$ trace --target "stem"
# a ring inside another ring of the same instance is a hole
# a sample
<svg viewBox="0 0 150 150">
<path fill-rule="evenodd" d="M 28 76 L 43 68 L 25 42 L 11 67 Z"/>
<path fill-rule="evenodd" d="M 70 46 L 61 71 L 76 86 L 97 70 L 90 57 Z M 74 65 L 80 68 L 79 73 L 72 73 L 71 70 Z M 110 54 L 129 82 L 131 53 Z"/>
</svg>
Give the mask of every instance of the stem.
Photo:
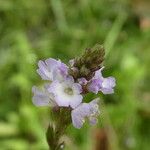
<svg viewBox="0 0 150 150">
<path fill-rule="evenodd" d="M 62 144 L 63 143 L 59 143 L 60 137 L 62 136 L 63 132 L 63 128 L 57 127 L 56 127 L 49 125 L 46 136 L 47 136 L 47 140 L 49 147 L 50 150 L 60 150 L 60 148 Z"/>
<path fill-rule="evenodd" d="M 50 124 L 49 125 L 49 126 L 47 130 L 46 136 L 48 145 L 49 145 L 49 149 L 52 150 L 62 150 L 64 147 L 64 142 L 60 142 L 60 139 L 61 137 L 64 133 L 67 127 L 70 123 L 70 109 L 62 108 L 61 108 L 57 110 L 53 110 L 53 113 L 54 117 L 53 115 L 55 122 Z"/>
</svg>

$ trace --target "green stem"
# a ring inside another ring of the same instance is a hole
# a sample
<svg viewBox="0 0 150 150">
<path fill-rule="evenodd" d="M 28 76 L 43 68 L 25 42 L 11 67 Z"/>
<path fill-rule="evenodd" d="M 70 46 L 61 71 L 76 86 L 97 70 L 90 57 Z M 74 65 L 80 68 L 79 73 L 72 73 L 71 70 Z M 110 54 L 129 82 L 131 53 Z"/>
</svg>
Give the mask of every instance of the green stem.
<svg viewBox="0 0 150 150">
<path fill-rule="evenodd" d="M 46 136 L 47 136 L 47 140 L 49 147 L 50 150 L 59 150 L 61 145 L 61 143 L 59 143 L 60 137 L 61 137 L 63 132 L 61 131 L 63 131 L 62 128 L 59 128 L 49 125 Z"/>
<path fill-rule="evenodd" d="M 62 108 L 61 108 L 57 110 L 53 110 L 53 116 L 54 122 L 53 124 L 51 123 L 48 128 L 47 131 L 46 135 L 48 146 L 49 144 L 49 149 L 52 150 L 62 150 L 64 146 L 64 142 L 60 142 L 60 139 L 61 137 L 64 133 L 67 127 L 70 123 L 70 109 Z"/>
</svg>

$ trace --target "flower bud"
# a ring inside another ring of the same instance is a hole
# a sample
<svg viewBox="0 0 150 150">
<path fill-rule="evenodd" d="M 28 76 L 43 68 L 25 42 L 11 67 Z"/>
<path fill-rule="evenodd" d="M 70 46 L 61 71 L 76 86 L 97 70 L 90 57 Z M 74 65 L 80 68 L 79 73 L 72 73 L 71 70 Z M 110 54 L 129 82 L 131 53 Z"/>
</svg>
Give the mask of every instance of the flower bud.
<svg viewBox="0 0 150 150">
<path fill-rule="evenodd" d="M 77 75 L 76 74 L 76 78 L 84 77 L 85 78 L 88 80 L 89 80 L 93 77 L 94 73 L 93 75 L 94 72 L 102 67 L 102 63 L 104 60 L 105 51 L 102 45 L 98 44 L 97 44 L 92 48 L 87 48 L 83 54 L 79 57 L 75 59 L 74 58 L 74 62 L 73 66 L 77 68 L 78 68 L 79 71 Z M 74 74 L 73 71 L 72 74 Z"/>
</svg>

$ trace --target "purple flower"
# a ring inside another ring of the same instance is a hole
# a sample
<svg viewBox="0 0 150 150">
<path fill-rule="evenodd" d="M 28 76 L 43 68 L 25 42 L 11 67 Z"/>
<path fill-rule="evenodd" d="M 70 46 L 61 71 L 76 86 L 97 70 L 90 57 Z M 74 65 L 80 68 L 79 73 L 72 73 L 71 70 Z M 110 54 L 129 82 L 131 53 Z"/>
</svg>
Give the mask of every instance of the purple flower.
<svg viewBox="0 0 150 150">
<path fill-rule="evenodd" d="M 72 121 L 74 127 L 79 129 L 83 126 L 83 122 L 84 123 L 86 118 L 88 119 L 91 125 L 95 125 L 97 122 L 97 117 L 99 114 L 100 113 L 99 110 L 98 102 L 99 98 L 95 99 L 89 103 L 81 103 L 77 108 L 73 109 L 71 113 Z"/>
<path fill-rule="evenodd" d="M 83 98 L 81 94 L 80 93 L 82 92 L 82 88 L 80 84 L 76 83 L 74 83 L 74 79 L 70 76 L 71 77 L 65 78 L 67 79 L 63 81 L 61 82 L 60 82 L 57 80 L 54 81 L 50 84 L 48 88 L 48 92 L 54 95 L 54 98 L 58 106 L 68 107 L 71 106 L 73 108 L 77 107 L 82 101 L 82 97 Z"/>
<path fill-rule="evenodd" d="M 56 102 L 54 100 L 54 95 L 49 93 L 47 90 L 46 85 L 42 90 L 38 89 L 35 85 L 32 89 L 32 91 L 34 95 L 32 99 L 33 104 L 37 106 L 48 106 L 52 107 L 57 106 Z"/>
<path fill-rule="evenodd" d="M 116 81 L 114 77 L 110 77 L 106 78 L 103 78 L 103 81 L 101 86 L 100 91 L 102 91 L 103 94 L 110 94 L 114 93 L 114 89 L 113 88 L 115 87 L 116 83 L 115 84 Z"/>
<path fill-rule="evenodd" d="M 114 89 L 112 88 L 114 88 L 116 84 L 115 82 L 116 82 L 114 77 L 109 77 L 105 78 L 103 77 L 101 72 L 103 68 L 99 69 L 98 71 L 96 71 L 94 76 L 88 84 L 87 87 L 88 90 L 92 92 L 97 94 L 100 90 L 103 94 L 110 94 L 114 93 Z"/>
<path fill-rule="evenodd" d="M 83 77 L 78 79 L 78 83 L 82 85 L 86 85 L 88 81 L 84 78 Z"/>
<path fill-rule="evenodd" d="M 38 74 L 40 75 L 43 80 L 48 80 L 52 81 L 58 79 L 56 80 L 61 80 L 68 75 L 68 67 L 63 63 L 59 60 L 55 60 L 55 59 L 50 58 L 44 61 L 42 61 L 40 60 L 38 64 L 39 68 L 40 69 L 37 69 Z"/>
<path fill-rule="evenodd" d="M 96 95 L 99 91 L 102 84 L 102 80 L 100 79 L 94 79 L 94 78 L 88 83 L 87 87 L 89 91 L 95 93 Z"/>
</svg>

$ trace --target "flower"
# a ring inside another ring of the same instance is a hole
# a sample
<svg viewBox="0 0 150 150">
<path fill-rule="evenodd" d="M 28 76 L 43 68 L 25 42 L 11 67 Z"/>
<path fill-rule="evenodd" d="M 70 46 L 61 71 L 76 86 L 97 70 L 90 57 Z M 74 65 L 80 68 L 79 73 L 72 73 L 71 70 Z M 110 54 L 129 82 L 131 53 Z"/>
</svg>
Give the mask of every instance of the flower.
<svg viewBox="0 0 150 150">
<path fill-rule="evenodd" d="M 110 77 L 106 78 L 103 78 L 103 80 L 100 90 L 100 92 L 101 90 L 103 94 L 110 94 L 114 93 L 114 89 L 113 88 L 115 87 L 116 83 L 114 82 L 116 82 L 114 77 Z"/>
<path fill-rule="evenodd" d="M 50 58 L 44 61 L 41 61 L 41 59 L 38 63 L 39 70 L 38 68 L 37 71 L 39 75 L 40 75 L 43 80 L 51 80 L 49 81 L 57 80 L 61 80 L 68 75 L 68 69 L 67 65 L 66 65 L 59 60 L 55 60 L 55 59 Z"/>
<path fill-rule="evenodd" d="M 78 79 L 78 83 L 82 85 L 86 85 L 88 81 L 84 78 L 83 77 Z"/>
<path fill-rule="evenodd" d="M 47 90 L 47 86 L 46 84 L 42 90 L 41 90 L 35 86 L 32 88 L 32 91 L 34 95 L 32 99 L 33 104 L 37 106 L 48 106 L 53 107 L 57 106 L 56 101 L 55 103 L 53 94 L 48 92 Z"/>
<path fill-rule="evenodd" d="M 97 71 L 96 71 L 94 76 L 91 80 L 87 85 L 87 89 L 92 92 L 96 94 L 100 91 L 104 94 L 110 94 L 114 93 L 114 89 L 112 88 L 114 88 L 116 84 L 115 82 L 116 82 L 114 77 L 109 77 L 105 78 L 103 77 L 101 72 L 104 67 L 102 68 Z"/>
<path fill-rule="evenodd" d="M 61 132 L 72 122 L 73 126 L 78 129 L 82 127 L 85 121 L 88 120 L 91 125 L 95 125 L 97 122 L 97 118 L 100 113 L 99 108 L 98 102 L 99 98 L 95 99 L 88 103 L 84 103 L 82 102 L 84 94 L 92 92 L 97 94 L 100 90 L 104 94 L 110 94 L 114 92 L 114 88 L 116 84 L 115 77 L 108 77 L 106 78 L 102 76 L 102 71 L 104 67 L 101 68 L 105 53 L 104 47 L 98 44 L 93 47 L 94 48 L 89 48 L 85 50 L 85 51 L 81 56 L 76 58 L 69 61 L 69 66 L 68 66 L 60 61 L 52 58 L 47 59 L 43 61 L 41 59 L 38 63 L 38 67 L 37 72 L 43 80 L 47 80 L 48 82 L 41 90 L 35 86 L 32 88 L 33 96 L 32 101 L 34 105 L 39 106 L 48 106 L 53 107 L 52 112 L 58 114 L 53 118 L 55 123 L 59 123 L 55 125 L 49 126 L 47 133 L 47 141 L 51 141 L 48 143 L 51 148 L 57 147 L 56 143 L 60 143 L 57 141 L 55 142 L 55 132 L 51 133 L 51 131 L 60 130 Z M 61 122 L 61 128 L 58 127 Z M 59 134 L 56 140 L 59 140 Z M 55 144 L 51 146 L 51 142 Z"/>
<path fill-rule="evenodd" d="M 74 82 L 74 80 L 71 76 L 67 78 L 64 81 L 60 82 L 57 80 L 54 81 L 49 85 L 48 90 L 49 93 L 54 95 L 54 98 L 58 106 L 68 107 L 71 106 L 73 108 L 77 107 L 82 101 L 82 97 L 83 98 L 81 94 L 80 93 L 82 92 L 82 88 L 80 84 Z"/>
<path fill-rule="evenodd" d="M 99 91 L 102 84 L 102 80 L 100 79 L 94 79 L 94 78 L 88 83 L 87 87 L 89 91 L 95 93 L 96 95 Z"/>
<path fill-rule="evenodd" d="M 97 117 L 99 114 L 100 113 L 99 110 L 98 102 L 99 98 L 95 99 L 89 103 L 81 103 L 79 106 L 72 110 L 71 114 L 73 126 L 76 128 L 80 129 L 83 125 L 83 122 L 84 124 L 86 118 L 88 119 L 91 125 L 95 125 L 97 122 Z"/>
</svg>

